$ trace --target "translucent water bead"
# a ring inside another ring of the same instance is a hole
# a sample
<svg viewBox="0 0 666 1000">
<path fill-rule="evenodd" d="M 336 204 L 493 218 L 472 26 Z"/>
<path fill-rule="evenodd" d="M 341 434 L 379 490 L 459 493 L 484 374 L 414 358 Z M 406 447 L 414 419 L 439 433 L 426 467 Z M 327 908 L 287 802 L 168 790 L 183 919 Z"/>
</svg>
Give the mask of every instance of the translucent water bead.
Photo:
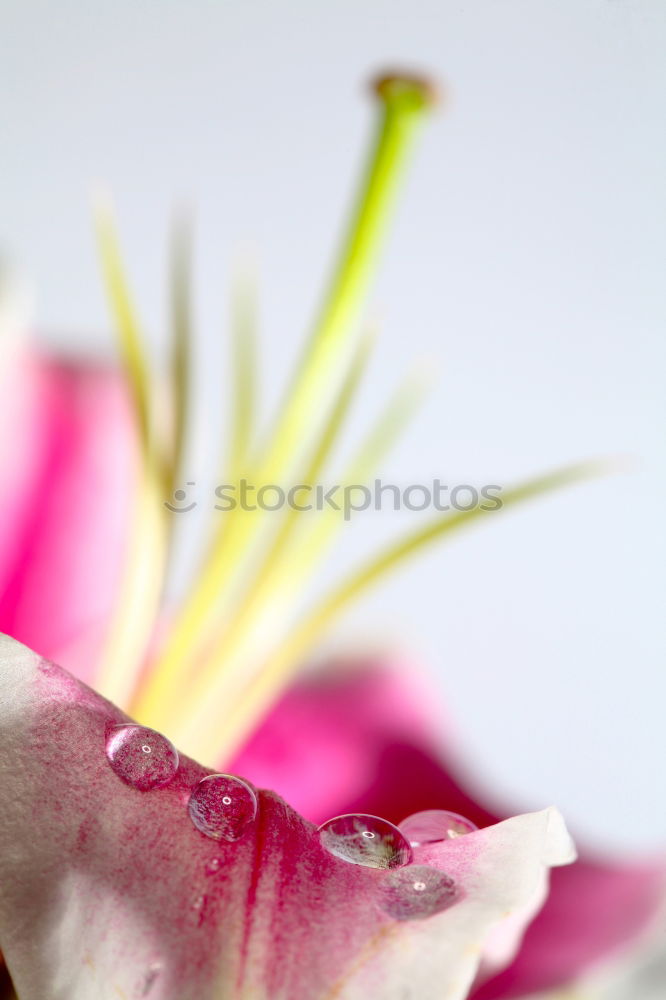
<svg viewBox="0 0 666 1000">
<path fill-rule="evenodd" d="M 140 997 L 148 997 L 151 993 L 161 975 L 162 967 L 161 963 L 156 962 L 151 965 L 145 973 L 143 979 L 140 989 Z"/>
<path fill-rule="evenodd" d="M 257 811 L 257 798 L 253 789 L 241 779 L 227 774 L 215 774 L 202 779 L 193 790 L 190 797 L 188 807 L 190 817 L 195 827 L 203 834 L 213 839 L 233 842 L 241 838 L 255 819 Z"/>
<path fill-rule="evenodd" d="M 115 725 L 106 732 L 106 756 L 115 773 L 128 784 L 142 791 L 166 786 L 174 777 L 178 769 L 179 760 L 177 751 L 171 742 L 159 733 L 151 729 L 134 724 Z"/>
<path fill-rule="evenodd" d="M 380 899 L 380 906 L 392 918 L 401 921 L 423 919 L 445 910 L 454 904 L 461 896 L 454 880 L 447 874 L 431 867 L 422 865 L 412 865 L 387 874 L 382 884 Z"/>
<path fill-rule="evenodd" d="M 479 829 L 471 821 L 462 816 L 452 812 L 441 810 L 428 810 L 411 815 L 399 824 L 399 828 L 410 843 L 412 847 L 419 847 L 452 839 L 473 832 Z"/>
<path fill-rule="evenodd" d="M 388 821 L 375 816 L 362 814 L 347 814 L 330 819 L 319 827 L 318 832 L 321 844 L 328 852 L 343 860 L 355 864 L 378 869 L 394 869 L 408 864 L 412 859 L 412 853 L 408 841 L 398 828 Z"/>
</svg>

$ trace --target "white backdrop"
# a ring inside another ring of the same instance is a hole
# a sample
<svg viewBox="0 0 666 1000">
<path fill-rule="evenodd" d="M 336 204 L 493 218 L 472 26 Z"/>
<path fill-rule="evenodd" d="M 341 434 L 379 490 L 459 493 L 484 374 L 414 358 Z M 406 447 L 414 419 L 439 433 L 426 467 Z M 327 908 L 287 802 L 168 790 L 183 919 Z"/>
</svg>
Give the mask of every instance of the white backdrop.
<svg viewBox="0 0 666 1000">
<path fill-rule="evenodd" d="M 256 246 L 262 273 L 266 398 L 269 405 L 308 325 L 357 172 L 372 111 L 362 85 L 370 73 L 395 63 L 425 69 L 448 84 L 449 102 L 424 133 L 372 298 L 372 312 L 381 318 L 382 341 L 358 420 L 371 413 L 415 354 L 438 359 L 440 382 L 383 473 L 395 481 L 503 482 L 572 459 L 609 455 L 634 457 L 629 471 L 525 508 L 431 553 L 359 606 L 339 630 L 339 636 L 392 636 L 435 673 L 466 753 L 491 788 L 529 806 L 557 802 L 576 827 L 610 846 L 657 846 L 666 840 L 664 682 L 664 347 L 664 53 L 666 8 L 660 0 L 334 0 L 117 0 L 113 2 L 2 0 L 0 4 L 0 241 L 36 289 L 36 323 L 55 346 L 96 351 L 109 350 L 108 322 L 93 252 L 87 201 L 92 181 L 105 179 L 115 196 L 135 285 L 157 343 L 164 312 L 164 246 L 168 214 L 175 199 L 186 195 L 197 209 L 198 316 L 207 359 L 201 385 L 212 439 L 217 418 L 213 401 L 224 381 L 222 330 L 232 252 L 246 240 Z M 330 575 L 407 519 L 363 514 L 346 534 Z"/>
</svg>

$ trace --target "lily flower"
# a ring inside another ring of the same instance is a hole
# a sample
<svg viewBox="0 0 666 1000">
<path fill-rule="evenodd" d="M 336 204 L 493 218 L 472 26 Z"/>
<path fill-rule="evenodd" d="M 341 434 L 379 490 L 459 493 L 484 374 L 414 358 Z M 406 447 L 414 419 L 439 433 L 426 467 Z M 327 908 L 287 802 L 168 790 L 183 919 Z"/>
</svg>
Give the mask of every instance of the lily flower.
<svg viewBox="0 0 666 1000">
<path fill-rule="evenodd" d="M 356 570 L 302 613 L 301 600 L 343 523 L 334 509 L 309 520 L 293 509 L 269 515 L 235 509 L 214 526 L 200 571 L 179 607 L 163 600 L 176 515 L 168 507 L 185 477 L 187 422 L 192 408 L 189 234 L 176 226 L 172 250 L 172 370 L 167 386 L 153 374 L 127 281 L 110 208 L 100 203 L 96 220 L 104 275 L 118 332 L 124 373 L 18 354 L 7 365 L 0 440 L 16 476 L 0 486 L 5 517 L 0 529 L 0 629 L 38 651 L 36 655 L 5 639 L 1 654 L 0 773 L 6 811 L 1 818 L 0 941 L 20 999 L 117 997 L 210 998 L 461 997 L 512 958 L 526 925 L 545 900 L 548 867 L 573 861 L 572 845 L 555 810 L 498 821 L 500 813 L 480 807 L 452 778 L 446 752 L 411 696 L 395 698 L 394 673 L 372 669 L 294 684 L 297 672 L 350 602 L 427 545 L 483 518 L 481 508 L 437 517 Z M 244 279 L 234 296 L 232 402 L 225 482 L 316 484 L 327 466 L 370 356 L 371 339 L 359 332 L 360 316 L 404 160 L 434 95 L 428 81 L 395 74 L 378 81 L 379 130 L 329 294 L 268 437 L 256 433 L 255 294 Z M 662 897 L 661 867 L 598 870 L 577 864 L 571 882 L 559 881 L 535 928 L 564 905 L 565 918 L 518 956 L 532 970 L 479 986 L 484 998 L 519 995 L 569 980 L 649 924 Z M 341 483 L 369 480 L 422 393 L 408 377 L 339 477 Z M 425 844 L 407 838 L 395 825 L 431 810 L 459 812 L 483 829 Z M 589 474 L 589 463 L 547 474 L 503 492 L 504 508 Z M 232 837 L 215 829 L 215 773 L 232 782 L 243 807 Z M 349 825 L 315 828 L 351 814 L 354 843 L 366 832 L 397 865 L 380 868 L 345 856 Z M 167 768 L 161 781 L 120 772 L 136 756 Z M 569 955 L 572 925 L 595 944 Z M 257 789 L 266 784 L 293 804 Z M 89 682 L 119 708 L 82 685 Z M 576 892 L 590 907 L 571 905 Z M 436 909 L 418 912 L 432 896 Z"/>
<path fill-rule="evenodd" d="M 556 809 L 521 816 L 479 832 L 418 847 L 388 821 L 365 815 L 333 818 L 318 830 L 271 792 L 258 791 L 237 776 L 215 774 L 177 753 L 170 742 L 152 730 L 131 723 L 120 711 L 62 670 L 6 637 L 0 645 L 3 711 L 0 719 L 3 807 L 0 829 L 0 941 L 20 1000 L 114 1000 L 118 997 L 181 1000 L 310 1000 L 370 996 L 456 1000 L 466 996 L 488 942 L 506 924 L 512 940 L 545 898 L 549 866 L 571 862 L 575 854 Z"/>
</svg>

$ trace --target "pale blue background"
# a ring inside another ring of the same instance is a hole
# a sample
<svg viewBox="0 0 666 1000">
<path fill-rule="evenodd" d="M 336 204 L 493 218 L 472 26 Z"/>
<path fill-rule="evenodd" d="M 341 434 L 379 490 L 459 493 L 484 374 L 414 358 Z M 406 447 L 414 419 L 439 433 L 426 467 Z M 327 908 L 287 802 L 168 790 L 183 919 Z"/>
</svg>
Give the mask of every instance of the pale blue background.
<svg viewBox="0 0 666 1000">
<path fill-rule="evenodd" d="M 357 608 L 337 637 L 395 637 L 433 670 L 458 726 L 462 747 L 492 788 L 530 806 L 557 802 L 577 828 L 610 845 L 659 845 L 666 841 L 664 684 L 664 293 L 664 56 L 666 8 L 661 0 L 335 0 L 223 0 L 8 3 L 0 2 L 0 236 L 3 246 L 34 285 L 37 324 L 55 345 L 108 350 L 108 324 L 93 253 L 87 201 L 92 182 L 103 178 L 114 191 L 133 276 L 156 341 L 164 313 L 164 243 L 169 209 L 177 196 L 188 196 L 198 212 L 198 314 L 208 353 L 202 398 L 211 401 L 225 378 L 221 331 L 233 250 L 248 239 L 256 247 L 262 270 L 267 404 L 271 400 L 307 326 L 360 161 L 372 110 L 361 85 L 371 72 L 395 62 L 425 68 L 449 84 L 450 100 L 424 134 L 372 299 L 372 313 L 381 318 L 382 342 L 361 411 L 368 416 L 415 354 L 439 359 L 440 381 L 428 404 L 385 469 L 385 479 L 501 482 L 572 459 L 617 454 L 634 459 L 628 472 L 550 499 L 434 551 Z M 361 515 L 330 567 L 330 575 L 408 519 Z M 215 406 L 209 402 L 207 424 L 215 430 Z"/>
</svg>

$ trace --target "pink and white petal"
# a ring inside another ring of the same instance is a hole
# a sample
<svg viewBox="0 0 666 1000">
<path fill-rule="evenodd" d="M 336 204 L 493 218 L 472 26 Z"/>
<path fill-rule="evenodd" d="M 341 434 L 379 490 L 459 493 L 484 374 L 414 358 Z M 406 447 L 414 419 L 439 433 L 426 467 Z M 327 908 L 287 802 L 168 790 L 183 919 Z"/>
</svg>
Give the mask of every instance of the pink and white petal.
<svg viewBox="0 0 666 1000">
<path fill-rule="evenodd" d="M 666 909 L 661 915 L 651 939 L 641 949 L 636 949 L 611 966 L 598 972 L 596 976 L 585 978 L 581 986 L 586 1000 L 608 1000 L 662 1000 L 666 993 Z"/>
<path fill-rule="evenodd" d="M 618 958 L 651 934 L 666 900 L 666 863 L 663 859 L 644 864 L 608 864 L 586 857 L 570 868 L 554 872 L 548 902 L 527 930 L 523 946 L 514 963 L 482 986 L 474 995 L 475 1000 L 504 1000 L 573 983 Z"/>
<path fill-rule="evenodd" d="M 666 919 L 662 919 L 656 933 L 645 947 L 633 949 L 620 961 L 609 964 L 595 974 L 585 976 L 570 988 L 553 990 L 531 994 L 524 1000 L 662 1000 L 666 994 Z"/>
<path fill-rule="evenodd" d="M 0 629 L 64 664 L 79 677 L 92 679 L 118 593 L 129 523 L 137 460 L 135 434 L 124 382 L 115 369 L 98 365 L 74 364 L 24 353 L 15 358 L 5 377 L 0 445 L 4 468 L 10 472 L 0 485 L 0 504 L 4 513 L 0 527 Z"/>
<path fill-rule="evenodd" d="M 105 758 L 105 738 L 110 724 L 126 721 L 118 710 L 66 673 L 6 637 L 0 641 L 0 792 L 4 805 L 0 818 L 0 944 L 22 1000 L 112 1000 L 148 997 L 152 1000 L 353 1000 L 379 995 L 386 1000 L 459 1000 L 466 996 L 488 935 L 503 920 L 544 898 L 549 866 L 571 860 L 571 842 L 555 810 L 519 817 L 431 850 L 427 862 L 452 874 L 463 895 L 451 908 L 422 920 L 397 921 L 378 904 L 385 898 L 387 873 L 343 862 L 323 849 L 314 828 L 271 792 L 258 792 L 259 811 L 243 838 L 233 843 L 208 839 L 193 826 L 186 807 L 191 790 L 207 771 L 184 758 L 171 784 L 145 793 L 120 780 Z"/>
<path fill-rule="evenodd" d="M 338 668 L 300 682 L 287 692 L 246 746 L 233 766 L 253 780 L 269 784 L 290 798 L 305 815 L 317 822 L 334 813 L 361 812 L 379 814 L 397 823 L 409 814 L 430 808 L 447 809 L 465 815 L 483 828 L 507 812 L 486 801 L 456 758 L 450 735 L 433 713 L 425 683 L 403 664 L 377 660 L 358 663 L 356 668 Z M 648 934 L 666 900 L 666 856 L 626 862 L 600 860 L 590 850 L 575 864 L 553 872 L 548 901 L 528 929 L 523 946 L 513 965 L 475 990 L 475 1000 L 506 1000 L 575 981 L 588 970 L 604 963 Z M 490 954 L 484 973 L 491 974 Z"/>
</svg>

